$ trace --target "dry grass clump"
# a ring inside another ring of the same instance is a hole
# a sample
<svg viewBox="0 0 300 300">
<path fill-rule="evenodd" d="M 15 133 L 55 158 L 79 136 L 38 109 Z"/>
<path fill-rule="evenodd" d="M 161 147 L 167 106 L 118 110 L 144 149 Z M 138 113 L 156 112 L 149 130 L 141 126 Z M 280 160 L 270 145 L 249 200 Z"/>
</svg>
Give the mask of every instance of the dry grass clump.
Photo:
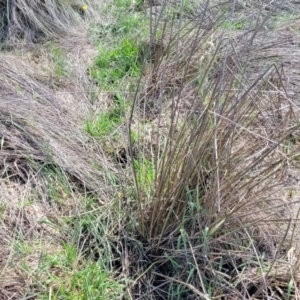
<svg viewBox="0 0 300 300">
<path fill-rule="evenodd" d="M 14 69 L 6 63 L 1 63 L 1 104 L 0 104 L 2 136 L 1 136 L 3 176 L 16 177 L 26 183 L 33 174 L 37 172 L 40 167 L 44 165 L 56 165 L 70 176 L 77 180 L 80 185 L 86 189 L 94 192 L 102 190 L 103 174 L 101 171 L 97 171 L 93 165 L 97 164 L 98 166 L 102 164 L 101 157 L 95 153 L 91 154 L 89 149 L 94 147 L 91 140 L 89 145 L 89 138 L 83 132 L 76 121 L 74 115 L 62 107 L 60 99 L 56 97 L 53 91 L 44 85 L 37 82 L 25 74 L 19 69 Z M 77 101 L 86 100 L 84 99 L 74 99 Z"/>
<path fill-rule="evenodd" d="M 23 39 L 27 41 L 36 42 L 51 38 L 57 38 L 65 34 L 72 35 L 78 35 L 74 26 L 80 21 L 85 12 L 82 8 L 83 4 L 81 5 L 75 1 L 65 1 L 47 0 L 48 1 L 33 0 L 29 1 L 21 0 L 12 1 L 0 0 L 0 39 L 14 45 L 18 40 Z"/>
<path fill-rule="evenodd" d="M 289 138 L 298 127 L 291 124 L 295 121 L 293 107 L 283 85 L 284 72 L 274 64 L 253 73 L 249 64 L 260 50 L 256 39 L 265 22 L 258 19 L 255 31 L 248 31 L 243 40 L 234 40 L 223 31 L 210 41 L 217 24 L 203 27 L 201 22 L 206 14 L 205 9 L 195 22 L 196 26 L 187 29 L 183 25 L 174 35 L 173 40 L 152 64 L 145 80 L 147 86 L 136 96 L 129 122 L 129 136 L 139 136 L 135 144 L 139 143 L 142 150 L 145 142 L 149 145 L 143 126 L 135 126 L 139 118 L 147 119 L 149 114 L 153 116 L 151 149 L 146 156 L 140 155 L 132 165 L 136 190 L 138 217 L 138 234 L 127 243 L 128 250 L 124 267 L 137 278 L 131 288 L 134 299 L 267 299 L 298 298 L 299 277 L 297 243 L 297 227 L 299 200 L 287 196 L 288 181 L 287 167 L 291 162 L 291 154 L 298 150 L 290 145 Z M 170 25 L 164 23 L 163 28 L 175 29 L 176 21 Z M 131 138 L 129 142 L 132 148 L 134 143 Z M 179 26 L 185 21 L 179 20 Z M 128 153 L 133 154 L 133 147 Z"/>
</svg>

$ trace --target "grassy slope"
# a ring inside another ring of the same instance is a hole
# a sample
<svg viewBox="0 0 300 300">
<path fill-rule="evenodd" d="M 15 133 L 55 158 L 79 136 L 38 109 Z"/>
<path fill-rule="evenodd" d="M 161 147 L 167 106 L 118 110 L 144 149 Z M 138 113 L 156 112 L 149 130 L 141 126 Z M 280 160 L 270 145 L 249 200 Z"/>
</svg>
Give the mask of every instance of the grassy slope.
<svg viewBox="0 0 300 300">
<path fill-rule="evenodd" d="M 149 7 L 143 2 L 119 1 L 107 2 L 96 8 L 91 2 L 86 20 L 77 21 L 84 35 L 68 32 L 69 22 L 64 29 L 69 33 L 51 42 L 16 48 L 11 51 L 3 50 L 0 55 L 0 155 L 1 159 L 0 238 L 0 299 L 120 299 L 124 298 L 163 299 L 215 299 L 224 294 L 229 299 L 265 299 L 263 293 L 272 294 L 273 299 L 298 299 L 299 272 L 297 247 L 298 189 L 298 128 L 294 126 L 297 118 L 299 90 L 292 88 L 298 81 L 296 57 L 289 54 L 299 50 L 295 44 L 299 23 L 292 15 L 279 9 L 256 37 L 249 51 L 244 51 L 245 31 L 254 26 L 246 16 L 252 11 L 259 11 L 254 2 L 245 7 L 238 7 L 232 21 L 210 20 L 219 13 L 230 14 L 230 7 L 223 6 L 207 12 L 208 18 L 200 22 L 200 17 L 179 31 L 180 25 L 190 22 L 190 15 L 204 9 L 186 0 L 182 6 L 167 7 L 162 18 L 170 22 L 158 27 L 156 41 L 149 47 Z M 234 38 L 230 44 L 218 44 L 223 29 Z M 197 27 L 210 23 L 216 31 L 204 30 L 203 35 L 197 35 Z M 271 64 L 275 62 L 283 64 L 285 76 Z M 264 80 L 258 77 L 268 66 L 271 70 Z M 150 48 L 151 57 L 142 68 L 143 60 Z M 222 65 L 224 52 L 228 68 Z M 220 82 L 220 70 L 227 74 Z M 202 99 L 203 107 L 193 99 Z M 135 160 L 130 168 L 130 154 Z M 218 114 L 223 117 L 216 126 Z M 126 124 L 129 119 L 131 125 L 128 132 Z M 230 61 L 224 49 L 230 52 Z M 231 124 L 239 124 L 233 130 Z"/>
</svg>

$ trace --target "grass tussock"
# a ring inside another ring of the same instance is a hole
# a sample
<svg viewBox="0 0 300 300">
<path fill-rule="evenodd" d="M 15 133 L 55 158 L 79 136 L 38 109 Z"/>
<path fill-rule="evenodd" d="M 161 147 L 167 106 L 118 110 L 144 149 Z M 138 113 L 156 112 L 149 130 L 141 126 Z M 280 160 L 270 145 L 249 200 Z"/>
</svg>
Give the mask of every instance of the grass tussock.
<svg viewBox="0 0 300 300">
<path fill-rule="evenodd" d="M 289 230 L 297 219 L 297 207 L 287 203 L 285 189 L 287 182 L 285 171 L 289 162 L 286 142 L 299 125 L 291 126 L 294 116 L 293 107 L 284 88 L 282 70 L 273 64 L 254 72 L 251 63 L 260 47 L 254 42 L 269 16 L 257 22 L 256 28 L 241 39 L 234 40 L 224 31 L 213 32 L 212 28 L 217 28 L 222 20 L 217 14 L 210 26 L 203 26 L 202 20 L 206 20 L 205 15 L 209 10 L 205 10 L 185 27 L 176 22 L 164 23 L 162 37 L 168 31 L 175 32 L 166 43 L 164 51 L 156 52 L 144 81 L 146 85 L 136 96 L 129 121 L 129 137 L 136 131 L 140 137 L 137 149 L 150 141 L 151 148 L 146 159 L 143 155 L 133 163 L 132 168 L 136 189 L 139 239 L 142 243 L 139 254 L 131 248 L 133 259 L 131 269 L 136 274 L 137 282 L 132 288 L 132 294 L 147 295 L 148 299 L 181 299 L 185 298 L 214 299 L 226 294 L 226 299 L 264 299 L 265 295 L 272 295 L 273 299 L 281 299 L 287 295 L 295 295 L 297 286 L 289 274 L 297 272 L 291 260 L 287 260 L 287 252 L 292 251 L 294 260 L 299 261 L 291 247 L 293 236 Z M 141 126 L 132 125 L 138 117 L 153 121 L 149 138 Z M 161 40 L 155 41 L 155 29 L 149 47 L 150 55 L 153 44 L 162 44 Z M 133 153 L 133 142 L 131 138 L 129 155 Z M 277 264 L 281 258 L 284 262 Z M 147 261 L 146 265 L 140 261 Z"/>
<path fill-rule="evenodd" d="M 298 182 L 299 142 L 297 57 L 293 54 L 297 51 L 298 21 L 294 19 L 294 4 L 290 1 L 257 2 L 165 1 L 150 3 L 143 1 L 107 1 L 100 4 L 90 0 L 83 15 L 70 1 L 14 1 L 11 7 L 9 1 L 0 1 L 3 38 L 9 42 L 51 40 L 42 45 L 34 45 L 28 53 L 13 51 L 0 52 L 0 171 L 0 299 L 290 299 L 299 299 L 299 193 Z M 72 35 L 82 24 L 89 24 L 88 38 Z"/>
</svg>

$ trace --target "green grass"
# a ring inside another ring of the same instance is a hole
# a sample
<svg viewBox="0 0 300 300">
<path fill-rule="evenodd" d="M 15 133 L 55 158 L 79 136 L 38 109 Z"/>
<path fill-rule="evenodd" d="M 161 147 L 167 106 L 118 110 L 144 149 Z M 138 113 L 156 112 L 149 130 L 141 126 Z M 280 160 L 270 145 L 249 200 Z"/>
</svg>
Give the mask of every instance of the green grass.
<svg viewBox="0 0 300 300">
<path fill-rule="evenodd" d="M 111 31 L 113 35 L 120 35 L 118 36 L 124 35 L 133 36 L 134 34 L 138 34 L 142 32 L 144 30 L 145 24 L 145 18 L 139 14 L 136 13 L 136 14 L 124 16 L 120 16 L 120 18 L 116 24 L 112 27 Z"/>
<path fill-rule="evenodd" d="M 60 77 L 67 75 L 69 71 L 68 68 L 67 64 L 68 60 L 67 59 L 66 54 L 58 45 L 53 42 L 49 42 L 48 45 L 50 59 L 52 60 L 54 67 L 55 76 Z"/>
<path fill-rule="evenodd" d="M 114 234 L 111 230 L 117 214 L 117 207 L 113 204 L 106 207 L 100 207 L 96 197 L 82 198 L 77 205 L 77 209 L 78 213 L 73 216 L 64 216 L 60 217 L 58 223 L 54 223 L 50 222 L 51 227 L 64 233 L 64 239 L 58 243 L 53 240 L 51 248 L 42 244 L 39 246 L 25 242 L 18 238 L 18 243 L 15 243 L 15 252 L 18 257 L 22 258 L 22 269 L 35 279 L 34 291 L 38 291 L 38 295 L 37 299 L 43 300 L 48 299 L 65 300 L 120 299 L 125 295 L 125 284 L 124 280 L 118 279 L 116 274 L 113 271 L 116 258 L 112 251 L 115 247 Z M 40 254 L 38 265 L 34 270 L 30 267 L 30 256 L 38 251 Z M 59 182 L 58 179 L 54 183 L 56 186 Z"/>
<path fill-rule="evenodd" d="M 127 9 L 131 7 L 134 3 L 132 0 L 118 0 L 114 2 L 114 4 L 117 8 L 122 9 Z M 141 2 L 140 0 L 139 2 Z"/>
<path fill-rule="evenodd" d="M 38 276 L 41 285 L 47 290 L 39 295 L 37 299 L 44 300 L 48 299 L 59 300 L 77 300 L 119 299 L 124 292 L 124 285 L 111 277 L 111 274 L 107 273 L 98 262 L 87 260 L 81 260 L 76 248 L 71 245 L 65 244 L 64 248 L 61 252 L 54 255 L 50 255 L 46 254 L 41 257 L 40 264 L 40 268 L 36 275 Z"/>
<path fill-rule="evenodd" d="M 149 30 L 149 22 L 145 16 L 139 12 L 131 13 L 126 12 L 117 10 L 114 14 L 114 18 L 110 22 L 103 24 L 98 24 L 92 26 L 91 30 L 97 32 L 98 38 L 94 41 L 99 44 L 99 36 L 102 41 L 102 45 L 105 41 L 111 44 L 115 44 L 115 42 L 119 43 L 121 39 L 128 38 L 128 39 L 132 38 L 138 40 L 145 38 Z"/>
<path fill-rule="evenodd" d="M 222 23 L 222 27 L 226 29 L 235 30 L 243 30 L 248 29 L 249 25 L 246 20 L 235 20 L 233 21 L 227 20 Z"/>
<path fill-rule="evenodd" d="M 135 82 L 141 73 L 143 58 L 141 55 L 142 51 L 141 46 L 144 39 L 148 37 L 149 33 L 149 21 L 142 12 L 131 11 L 132 6 L 139 5 L 144 1 L 119 1 L 111 3 L 107 8 L 107 13 L 113 17 L 108 23 L 97 25 L 92 25 L 100 38 L 96 38 L 95 43 L 99 45 L 99 53 L 95 59 L 89 71 L 91 76 L 100 87 L 105 90 L 123 89 L 129 77 L 134 78 L 133 82 Z"/>
<path fill-rule="evenodd" d="M 137 181 L 137 185 L 141 187 L 141 190 L 143 190 L 145 194 L 149 197 L 153 191 L 154 185 L 153 187 L 155 176 L 155 166 L 153 162 L 148 159 L 144 157 L 142 157 L 137 160 L 134 161 L 134 166 L 136 170 Z"/>
<path fill-rule="evenodd" d="M 100 48 L 98 57 L 95 60 L 94 66 L 91 69 L 91 74 L 94 79 L 99 85 L 103 89 L 110 90 L 120 85 L 120 81 L 126 77 L 138 77 L 141 72 L 141 62 L 139 59 L 140 48 L 133 40 L 129 39 L 124 39 L 118 46 L 110 49 L 104 48 Z"/>
<path fill-rule="evenodd" d="M 79 200 L 75 199 L 75 195 L 82 195 L 75 185 L 71 184 L 66 175 L 56 165 L 46 165 L 39 169 L 39 173 L 44 179 L 44 192 L 51 207 L 57 207 L 56 214 L 49 218 L 45 217 L 38 222 L 50 230 L 46 240 L 41 238 L 36 234 L 29 240 L 21 230 L 15 231 L 11 246 L 11 253 L 7 265 L 11 266 L 24 276 L 35 283 L 26 291 L 29 298 L 34 294 L 36 299 L 42 300 L 49 299 L 64 300 L 121 299 L 125 292 L 125 283 L 112 272 L 115 261 L 112 251 L 114 244 L 113 231 L 110 235 L 111 225 L 115 220 L 113 215 L 114 207 L 100 207 L 97 197 L 83 197 Z M 23 200 L 19 209 L 31 209 L 37 202 L 39 195 L 32 195 L 28 201 Z M 52 232 L 56 232 L 55 237 Z"/>
<path fill-rule="evenodd" d="M 129 104 L 124 103 L 124 99 L 117 94 L 115 96 L 114 106 L 106 111 L 95 116 L 92 118 L 91 116 L 86 122 L 86 130 L 91 136 L 96 137 L 102 138 L 114 134 L 117 129 L 124 121 L 124 115 L 126 108 Z"/>
<path fill-rule="evenodd" d="M 41 174 L 45 178 L 47 178 L 46 190 L 48 195 L 52 201 L 58 204 L 60 203 L 62 204 L 68 198 L 72 196 L 72 187 L 68 181 L 65 174 L 56 166 L 54 165 L 47 165 L 40 169 Z"/>
<path fill-rule="evenodd" d="M 111 109 L 107 112 L 103 113 L 98 116 L 93 120 L 89 119 L 86 125 L 86 129 L 89 134 L 94 137 L 104 137 L 114 132 L 121 123 L 122 121 L 121 113 L 122 113 L 121 109 L 118 107 Z"/>
</svg>

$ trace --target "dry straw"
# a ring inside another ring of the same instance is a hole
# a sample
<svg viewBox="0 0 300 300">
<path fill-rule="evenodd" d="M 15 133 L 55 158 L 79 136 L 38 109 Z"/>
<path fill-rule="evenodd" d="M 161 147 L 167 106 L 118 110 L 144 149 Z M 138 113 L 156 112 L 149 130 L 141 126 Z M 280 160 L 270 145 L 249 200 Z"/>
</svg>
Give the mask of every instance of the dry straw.
<svg viewBox="0 0 300 300">
<path fill-rule="evenodd" d="M 84 16 L 87 12 L 88 5 L 80 5 L 76 4 L 72 1 L 67 1 L 45 0 L 47 1 L 33 0 L 29 1 L 19 0 L 11 1 L 1 0 L 0 3 L 0 36 L 2 40 L 14 45 L 21 39 L 32 42 L 36 42 L 51 38 L 57 38 L 66 34 L 75 36 L 79 34 L 78 29 L 75 29 L 75 25 L 78 25 L 82 21 Z"/>
</svg>

